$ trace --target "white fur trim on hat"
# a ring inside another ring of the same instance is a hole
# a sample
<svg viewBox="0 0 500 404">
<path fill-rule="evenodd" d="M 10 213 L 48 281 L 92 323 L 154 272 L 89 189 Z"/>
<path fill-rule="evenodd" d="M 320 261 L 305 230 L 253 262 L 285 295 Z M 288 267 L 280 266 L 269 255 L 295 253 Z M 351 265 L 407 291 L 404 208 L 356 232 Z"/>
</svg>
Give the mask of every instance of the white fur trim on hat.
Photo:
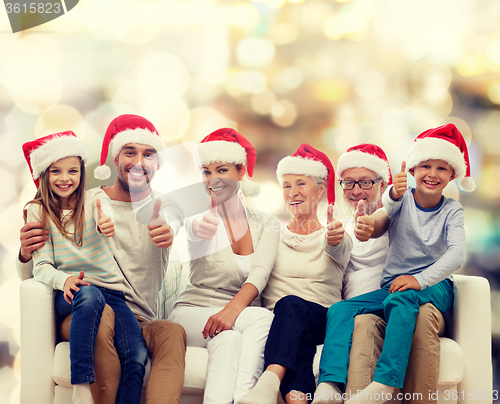
<svg viewBox="0 0 500 404">
<path fill-rule="evenodd" d="M 354 150 L 353 151 L 347 152 L 341 155 L 338 161 L 337 170 L 337 175 L 339 179 L 344 171 L 350 168 L 364 168 L 373 171 L 378 176 L 382 178 L 387 185 L 389 182 L 389 167 L 387 162 L 375 155 Z"/>
<path fill-rule="evenodd" d="M 199 166 L 215 162 L 241 164 L 246 165 L 247 161 L 247 155 L 245 150 L 239 143 L 226 141 L 211 141 L 198 144 L 195 150 L 194 155 L 195 163 Z"/>
<path fill-rule="evenodd" d="M 276 172 L 278 180 L 282 185 L 283 181 L 283 175 L 288 174 L 303 175 L 319 177 L 327 179 L 328 175 L 328 170 L 326 166 L 321 162 L 316 160 L 299 157 L 289 156 L 282 159 L 278 164 Z"/>
<path fill-rule="evenodd" d="M 111 175 L 111 171 L 109 167 L 105 165 L 101 165 L 103 166 L 99 166 L 94 169 L 94 177 L 97 179 L 104 180 L 108 179 Z"/>
<path fill-rule="evenodd" d="M 65 157 L 79 157 L 86 163 L 89 157 L 89 153 L 81 141 L 74 137 L 70 136 L 61 136 L 59 137 L 55 137 L 40 146 L 30 154 L 30 160 L 33 173 L 33 179 L 37 179 L 51 164 Z"/>
<path fill-rule="evenodd" d="M 135 143 L 144 145 L 148 145 L 155 149 L 158 152 L 165 149 L 165 145 L 161 139 L 157 134 L 153 133 L 146 129 L 140 128 L 134 129 L 128 129 L 123 131 L 116 134 L 111 141 L 110 145 L 111 155 L 115 158 L 126 144 Z"/>
<path fill-rule="evenodd" d="M 241 185 L 241 189 L 243 193 L 243 195 L 250 197 L 255 197 L 259 195 L 261 190 L 261 189 L 260 185 L 256 182 L 252 181 L 247 175 L 245 175 L 242 180 Z"/>
<path fill-rule="evenodd" d="M 443 139 L 426 137 L 426 138 L 416 140 L 412 145 L 406 159 L 406 172 L 415 167 L 420 163 L 424 161 L 434 159 L 446 161 L 455 171 L 455 178 L 459 179 L 459 180 L 464 178 L 466 173 L 466 165 L 463 153 L 461 152 L 459 148 L 448 141 Z"/>
</svg>

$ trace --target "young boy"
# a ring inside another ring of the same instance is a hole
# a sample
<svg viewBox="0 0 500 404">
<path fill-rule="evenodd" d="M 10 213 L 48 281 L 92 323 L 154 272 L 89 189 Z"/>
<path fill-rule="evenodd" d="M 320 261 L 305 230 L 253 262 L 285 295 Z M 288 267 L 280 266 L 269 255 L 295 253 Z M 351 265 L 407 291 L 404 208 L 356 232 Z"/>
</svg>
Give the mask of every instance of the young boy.
<svg viewBox="0 0 500 404">
<path fill-rule="evenodd" d="M 326 337 L 320 364 L 320 377 L 313 404 L 342 402 L 341 391 L 345 388 L 354 317 L 359 314 L 374 313 L 386 319 L 387 327 L 383 350 L 375 369 L 374 381 L 350 399 L 346 404 L 381 403 L 391 398 L 395 388 L 402 388 L 408 360 L 416 318 L 420 305 L 431 302 L 443 313 L 449 310 L 453 303 L 453 289 L 450 275 L 463 265 L 465 257 L 465 237 L 463 208 L 457 201 L 444 197 L 442 193 L 447 184 L 455 178 L 459 179 L 459 188 L 470 192 L 476 187 L 470 173 L 467 146 L 461 134 L 452 123 L 422 133 L 415 140 L 400 173 L 394 177 L 394 185 L 384 193 L 383 202 L 389 218 L 389 229 L 390 251 L 382 274 L 381 289 L 332 305 L 328 312 Z M 407 188 L 406 177 L 406 165 L 416 181 L 416 188 Z"/>
</svg>

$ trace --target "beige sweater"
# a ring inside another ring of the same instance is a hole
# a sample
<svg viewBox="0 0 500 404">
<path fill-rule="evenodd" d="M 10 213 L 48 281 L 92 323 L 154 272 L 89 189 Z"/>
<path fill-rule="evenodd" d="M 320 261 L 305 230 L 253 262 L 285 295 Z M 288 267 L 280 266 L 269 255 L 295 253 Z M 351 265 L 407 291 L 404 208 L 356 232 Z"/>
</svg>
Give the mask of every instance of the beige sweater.
<svg viewBox="0 0 500 404">
<path fill-rule="evenodd" d="M 342 299 L 341 293 L 344 271 L 348 263 L 353 244 L 350 236 L 346 234 L 340 244 L 334 247 L 327 245 L 325 238 L 325 228 L 308 235 L 301 235 L 290 232 L 286 227 L 281 232 L 280 242 L 277 259 L 266 288 L 262 294 L 262 302 L 264 307 L 272 310 L 278 300 L 287 295 L 295 295 L 309 301 L 328 307 Z"/>
<path fill-rule="evenodd" d="M 245 210 L 250 229 L 254 251 L 249 276 L 245 277 L 234 256 L 224 226 L 219 225 L 216 235 L 210 240 L 196 239 L 190 231 L 189 220 L 186 220 L 186 230 L 191 240 L 188 247 L 192 256 L 200 257 L 190 261 L 190 282 L 177 300 L 176 306 L 223 307 L 238 293 L 244 283 L 252 283 L 261 293 L 267 283 L 271 270 L 274 265 L 278 248 L 280 224 L 277 218 L 268 214 L 246 208 Z M 258 297 L 251 305 L 261 305 Z M 200 251 L 208 253 L 200 255 Z"/>
</svg>

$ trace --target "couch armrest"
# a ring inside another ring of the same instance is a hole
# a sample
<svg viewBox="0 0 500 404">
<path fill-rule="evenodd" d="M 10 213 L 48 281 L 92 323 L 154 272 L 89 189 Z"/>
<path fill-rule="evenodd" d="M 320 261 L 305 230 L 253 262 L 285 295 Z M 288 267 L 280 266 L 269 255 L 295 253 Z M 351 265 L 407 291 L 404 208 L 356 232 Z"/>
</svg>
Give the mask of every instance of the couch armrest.
<svg viewBox="0 0 500 404">
<path fill-rule="evenodd" d="M 52 368 L 56 337 L 53 288 L 32 279 L 22 281 L 20 288 L 21 328 L 21 404 L 30 404 L 34 403 L 47 404 L 54 402 L 54 383 L 52 379 Z"/>
<path fill-rule="evenodd" d="M 490 289 L 489 283 L 485 278 L 475 276 L 453 275 L 454 291 L 454 310 L 452 329 L 452 336 L 462 349 L 464 364 L 464 375 L 459 387 L 458 403 L 473 402 L 492 402 L 492 375 L 491 332 L 491 312 Z"/>
</svg>

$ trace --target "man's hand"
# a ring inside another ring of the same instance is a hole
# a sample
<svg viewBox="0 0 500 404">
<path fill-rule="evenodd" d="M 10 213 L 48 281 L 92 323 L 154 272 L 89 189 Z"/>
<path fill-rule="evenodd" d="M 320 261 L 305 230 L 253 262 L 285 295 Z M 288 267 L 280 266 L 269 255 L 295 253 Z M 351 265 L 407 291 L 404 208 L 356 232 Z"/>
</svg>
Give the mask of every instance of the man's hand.
<svg viewBox="0 0 500 404">
<path fill-rule="evenodd" d="M 374 231 L 375 225 L 375 220 L 370 216 L 365 214 L 365 201 L 361 199 L 358 203 L 357 208 L 355 214 L 355 224 L 354 233 L 356 238 L 361 241 L 364 242 L 368 240 L 372 237 Z"/>
<path fill-rule="evenodd" d="M 98 212 L 98 227 L 102 234 L 103 234 L 107 237 L 111 237 L 115 235 L 114 223 L 113 222 L 110 217 L 104 214 L 102 210 L 101 203 L 100 199 L 97 199 L 96 203 L 96 207 Z"/>
<path fill-rule="evenodd" d="M 420 285 L 415 277 L 414 277 L 410 275 L 404 275 L 397 277 L 392 283 L 389 289 L 389 293 L 393 293 L 397 291 L 403 291 L 409 289 L 420 290 Z"/>
<path fill-rule="evenodd" d="M 333 205 L 328 205 L 327 212 L 327 222 L 326 241 L 328 245 L 333 246 L 337 246 L 342 240 L 344 236 L 344 230 L 343 226 L 341 222 L 333 218 Z"/>
<path fill-rule="evenodd" d="M 74 297 L 72 291 L 79 291 L 80 289 L 77 285 L 90 286 L 90 282 L 83 281 L 84 276 L 84 272 L 82 270 L 79 275 L 80 276 L 72 276 L 67 279 L 65 283 L 63 288 L 64 294 L 64 299 L 70 304 L 72 304 L 72 300 Z"/>
<path fill-rule="evenodd" d="M 401 172 L 393 176 L 393 187 L 391 188 L 390 195 L 393 200 L 399 200 L 403 195 L 407 188 L 407 175 L 405 171 L 406 167 L 406 161 L 402 161 Z"/>
<path fill-rule="evenodd" d="M 44 246 L 49 237 L 48 234 L 49 234 L 48 230 L 44 228 L 42 222 L 34 222 L 26 223 L 27 219 L 27 209 L 23 209 L 23 216 L 25 224 L 20 231 L 20 239 L 21 245 L 19 253 L 19 258 L 22 263 L 25 263 L 31 260 L 33 252 L 40 248 Z"/>
<path fill-rule="evenodd" d="M 159 248 L 167 248 L 171 246 L 173 242 L 173 235 L 171 231 L 170 227 L 165 220 L 161 217 L 159 213 L 161 208 L 161 199 L 159 198 L 155 200 L 152 217 L 148 226 L 150 236 L 154 244 Z"/>
<path fill-rule="evenodd" d="M 231 309 L 226 306 L 226 307 L 214 315 L 210 316 L 202 332 L 204 338 L 210 337 L 212 338 L 220 333 L 220 332 L 231 329 L 238 315 L 235 311 Z"/>
</svg>

